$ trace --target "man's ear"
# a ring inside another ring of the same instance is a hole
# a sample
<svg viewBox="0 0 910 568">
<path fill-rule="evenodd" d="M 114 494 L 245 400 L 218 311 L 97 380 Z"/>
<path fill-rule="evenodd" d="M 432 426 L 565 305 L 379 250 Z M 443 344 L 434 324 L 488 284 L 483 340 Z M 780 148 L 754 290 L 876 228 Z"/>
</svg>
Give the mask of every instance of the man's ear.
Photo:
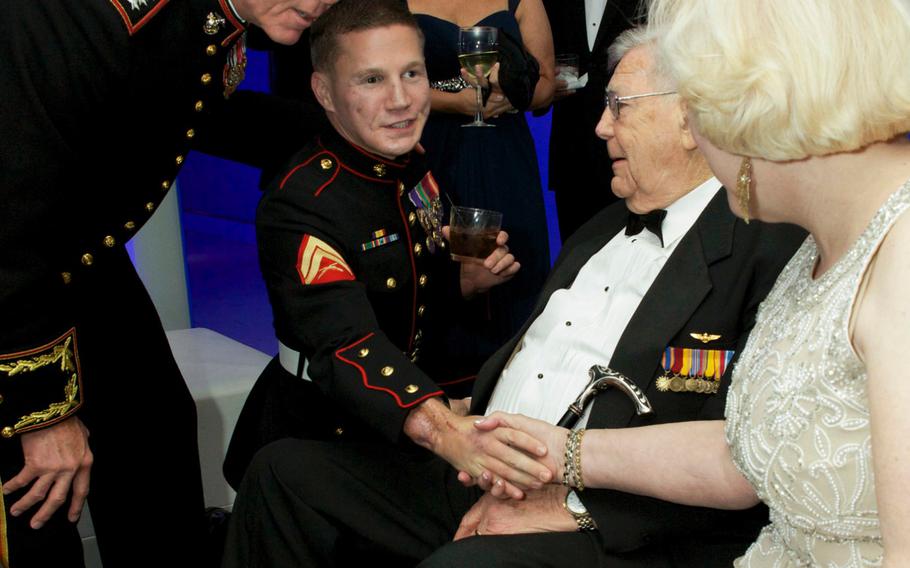
<svg viewBox="0 0 910 568">
<path fill-rule="evenodd" d="M 335 111 L 331 93 L 330 82 L 330 77 L 324 73 L 316 71 L 311 76 L 311 87 L 317 100 L 327 113 Z"/>
<path fill-rule="evenodd" d="M 697 149 L 697 143 L 692 133 L 690 126 L 687 104 L 680 98 L 679 107 L 679 114 L 678 121 L 680 132 L 681 143 L 684 149 L 688 151 L 692 151 Z"/>
</svg>

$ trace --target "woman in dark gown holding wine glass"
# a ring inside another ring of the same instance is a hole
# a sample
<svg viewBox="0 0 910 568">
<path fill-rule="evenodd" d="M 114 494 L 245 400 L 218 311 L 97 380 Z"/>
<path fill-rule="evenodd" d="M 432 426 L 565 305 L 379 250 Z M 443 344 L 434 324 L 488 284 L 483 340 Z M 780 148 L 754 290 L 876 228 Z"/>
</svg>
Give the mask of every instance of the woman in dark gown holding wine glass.
<svg viewBox="0 0 910 568">
<path fill-rule="evenodd" d="M 426 38 L 425 53 L 432 92 L 432 112 L 422 139 L 430 166 L 441 188 L 454 204 L 503 212 L 503 229 L 509 232 L 511 249 L 522 268 L 511 282 L 474 301 L 473 309 L 450 314 L 444 319 L 451 324 L 447 332 L 449 357 L 466 376 L 473 375 L 486 358 L 513 335 L 528 317 L 550 267 L 547 226 L 535 146 L 523 112 L 517 111 L 499 89 L 495 69 L 489 78 L 494 90 L 484 109 L 484 119 L 496 128 L 461 128 L 474 119 L 475 93 L 470 87 L 453 92 L 461 75 L 458 54 L 459 27 L 492 26 L 520 41 L 540 65 L 540 76 L 531 103 L 531 109 L 548 106 L 554 91 L 554 59 L 551 31 L 541 0 L 408 0 L 408 7 L 415 13 Z M 472 384 L 466 381 L 466 394 Z"/>
</svg>

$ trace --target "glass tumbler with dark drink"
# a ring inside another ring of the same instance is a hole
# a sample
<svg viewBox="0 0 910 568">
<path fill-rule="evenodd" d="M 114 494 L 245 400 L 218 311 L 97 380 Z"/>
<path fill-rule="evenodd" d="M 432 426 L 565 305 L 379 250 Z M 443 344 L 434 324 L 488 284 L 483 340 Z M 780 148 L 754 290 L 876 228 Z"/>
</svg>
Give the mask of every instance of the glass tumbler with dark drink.
<svg viewBox="0 0 910 568">
<path fill-rule="evenodd" d="M 482 263 L 484 259 L 494 252 L 497 246 L 496 240 L 501 228 L 502 218 L 502 213 L 494 211 L 457 206 L 451 208 L 450 225 L 450 251 L 452 259 L 461 262 L 467 262 Z"/>
</svg>

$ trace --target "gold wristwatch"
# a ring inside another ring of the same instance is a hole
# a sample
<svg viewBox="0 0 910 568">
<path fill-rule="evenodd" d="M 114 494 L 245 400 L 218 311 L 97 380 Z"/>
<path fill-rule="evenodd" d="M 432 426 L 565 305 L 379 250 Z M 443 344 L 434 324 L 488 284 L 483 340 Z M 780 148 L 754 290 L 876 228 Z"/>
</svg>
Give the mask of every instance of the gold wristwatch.
<svg viewBox="0 0 910 568">
<path fill-rule="evenodd" d="M 564 506 L 568 512 L 572 515 L 576 522 L 580 531 L 589 531 L 597 528 L 593 518 L 589 513 L 577 494 L 574 490 L 569 490 L 564 501 Z"/>
</svg>

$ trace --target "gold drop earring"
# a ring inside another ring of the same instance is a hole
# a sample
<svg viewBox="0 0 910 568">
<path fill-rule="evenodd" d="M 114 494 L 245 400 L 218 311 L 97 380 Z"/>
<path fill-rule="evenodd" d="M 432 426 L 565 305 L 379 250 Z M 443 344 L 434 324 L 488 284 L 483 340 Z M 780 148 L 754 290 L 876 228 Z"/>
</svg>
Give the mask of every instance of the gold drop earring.
<svg viewBox="0 0 910 568">
<path fill-rule="evenodd" d="M 736 192 L 743 219 L 747 225 L 750 220 L 750 190 L 752 182 L 752 165 L 750 157 L 743 157 L 737 180 Z"/>
</svg>

